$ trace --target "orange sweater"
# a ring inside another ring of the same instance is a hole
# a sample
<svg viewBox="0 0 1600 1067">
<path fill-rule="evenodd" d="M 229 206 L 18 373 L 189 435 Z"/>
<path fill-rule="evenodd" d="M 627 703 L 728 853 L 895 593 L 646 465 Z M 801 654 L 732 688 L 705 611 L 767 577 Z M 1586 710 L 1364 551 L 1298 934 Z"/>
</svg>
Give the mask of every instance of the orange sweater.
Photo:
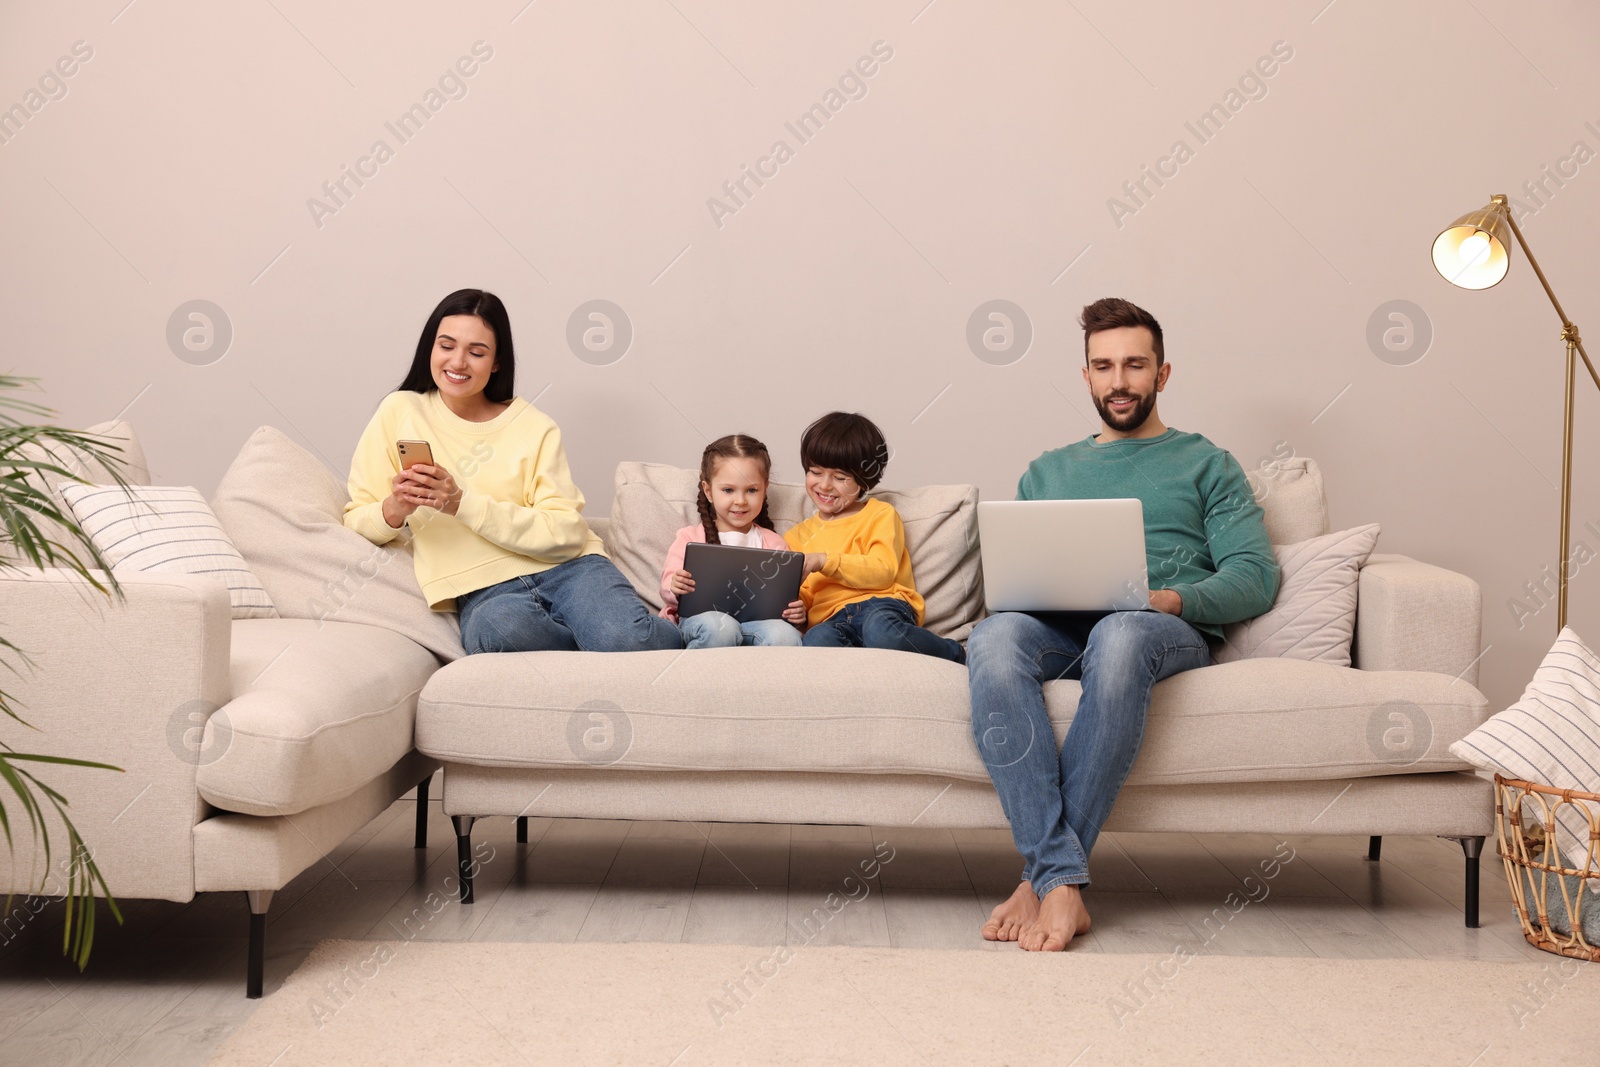
<svg viewBox="0 0 1600 1067">
<path fill-rule="evenodd" d="M 875 597 L 888 597 L 903 600 L 913 608 L 918 626 L 923 622 L 924 602 L 915 587 L 903 524 L 894 507 L 880 500 L 869 499 L 856 514 L 827 521 L 817 514 L 786 531 L 785 540 L 794 551 L 806 553 L 823 552 L 828 557 L 822 570 L 806 577 L 799 592 L 807 607 L 808 625 L 816 626 L 849 604 Z"/>
</svg>

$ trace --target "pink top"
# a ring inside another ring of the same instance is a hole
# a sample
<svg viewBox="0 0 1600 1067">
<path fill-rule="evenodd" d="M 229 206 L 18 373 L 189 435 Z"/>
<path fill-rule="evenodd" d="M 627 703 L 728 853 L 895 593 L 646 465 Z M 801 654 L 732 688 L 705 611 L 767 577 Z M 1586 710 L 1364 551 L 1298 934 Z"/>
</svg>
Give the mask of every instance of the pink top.
<svg viewBox="0 0 1600 1067">
<path fill-rule="evenodd" d="M 687 544 L 691 542 L 706 543 L 705 529 L 701 522 L 679 530 L 667 555 L 662 577 L 660 591 L 665 605 L 659 615 L 673 621 L 678 622 L 677 606 L 679 600 L 670 588 L 669 579 L 674 572 L 683 568 Z M 759 532 L 763 548 L 784 551 L 792 551 L 783 537 L 774 531 L 761 526 L 752 526 Z"/>
</svg>

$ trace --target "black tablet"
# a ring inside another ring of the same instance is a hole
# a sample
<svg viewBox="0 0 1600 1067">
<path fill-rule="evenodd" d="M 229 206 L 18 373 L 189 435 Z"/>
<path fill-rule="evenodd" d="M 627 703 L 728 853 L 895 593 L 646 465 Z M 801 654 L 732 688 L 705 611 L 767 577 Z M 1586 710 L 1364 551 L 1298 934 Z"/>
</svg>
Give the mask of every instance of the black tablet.
<svg viewBox="0 0 1600 1067">
<path fill-rule="evenodd" d="M 779 619 L 789 603 L 797 599 L 803 575 L 804 555 L 794 552 L 691 542 L 686 547 L 684 567 L 695 581 L 695 590 L 680 598 L 678 607 L 679 619 L 685 619 L 707 611 L 722 611 L 740 622 Z"/>
</svg>

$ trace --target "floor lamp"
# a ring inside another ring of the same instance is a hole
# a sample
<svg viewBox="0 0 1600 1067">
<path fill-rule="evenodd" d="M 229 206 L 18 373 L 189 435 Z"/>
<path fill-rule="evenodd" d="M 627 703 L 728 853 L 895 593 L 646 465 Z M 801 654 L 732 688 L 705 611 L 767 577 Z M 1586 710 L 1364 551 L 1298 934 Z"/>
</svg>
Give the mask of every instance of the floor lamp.
<svg viewBox="0 0 1600 1067">
<path fill-rule="evenodd" d="M 1562 336 L 1567 348 L 1562 481 L 1561 486 L 1560 544 L 1558 563 L 1558 633 L 1566 625 L 1567 609 L 1571 482 L 1576 362 L 1580 356 L 1596 386 L 1600 389 L 1600 376 L 1583 347 L 1578 328 L 1566 315 L 1532 253 L 1509 208 L 1506 194 L 1495 194 L 1488 205 L 1459 218 L 1437 236 L 1432 246 L 1432 258 L 1437 271 L 1449 282 L 1465 289 L 1478 290 L 1491 288 L 1506 276 L 1510 265 L 1511 235 L 1519 241 L 1532 267 L 1562 322 Z"/>
</svg>

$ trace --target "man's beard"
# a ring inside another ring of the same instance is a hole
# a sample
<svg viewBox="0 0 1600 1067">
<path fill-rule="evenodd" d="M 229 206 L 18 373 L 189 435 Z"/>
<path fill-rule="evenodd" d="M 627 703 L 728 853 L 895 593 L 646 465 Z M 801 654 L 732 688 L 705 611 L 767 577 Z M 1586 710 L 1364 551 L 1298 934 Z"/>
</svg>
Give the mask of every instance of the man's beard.
<svg viewBox="0 0 1600 1067">
<path fill-rule="evenodd" d="M 1125 414 L 1117 414 L 1111 410 L 1107 403 L 1110 399 L 1133 398 L 1136 394 L 1123 392 L 1108 394 L 1104 399 L 1092 394 L 1093 403 L 1105 424 L 1120 433 L 1131 433 L 1143 425 L 1154 410 L 1156 403 L 1156 392 L 1149 393 L 1141 399 Z"/>
</svg>

